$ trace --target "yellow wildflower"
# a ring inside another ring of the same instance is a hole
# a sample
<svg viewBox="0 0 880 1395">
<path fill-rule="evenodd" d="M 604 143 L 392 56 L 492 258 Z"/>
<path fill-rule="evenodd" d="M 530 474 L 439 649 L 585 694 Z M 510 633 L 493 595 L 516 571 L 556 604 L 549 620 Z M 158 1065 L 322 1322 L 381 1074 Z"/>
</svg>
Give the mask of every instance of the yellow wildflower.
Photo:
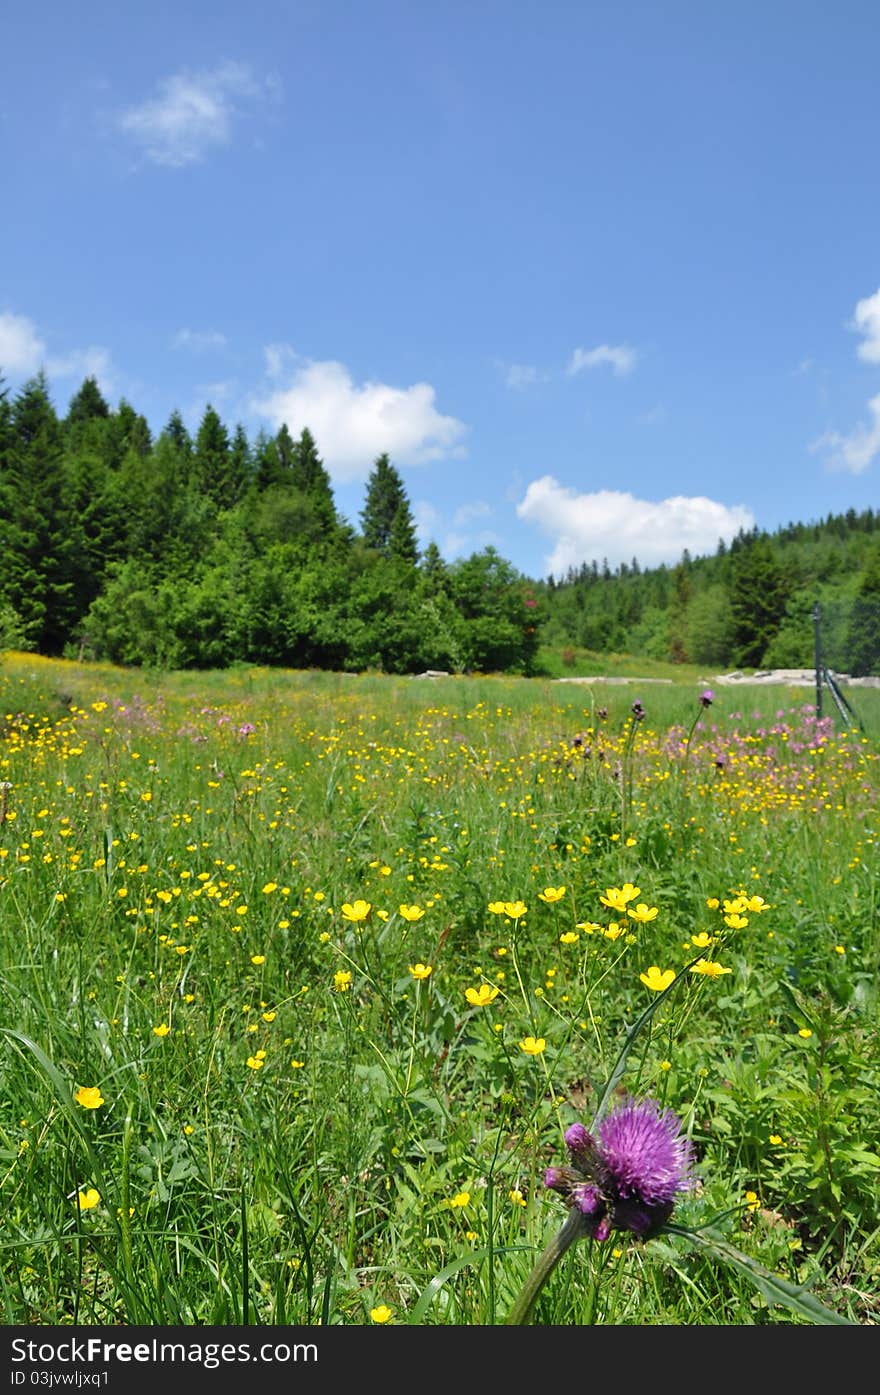
<svg viewBox="0 0 880 1395">
<path fill-rule="evenodd" d="M 527 1036 L 518 1043 L 521 1049 L 525 1054 L 535 1056 L 542 1054 L 546 1047 L 546 1040 L 542 1037 Z"/>
<path fill-rule="evenodd" d="M 98 1086 L 92 1087 L 80 1086 L 75 1093 L 74 1098 L 77 1103 L 84 1108 L 89 1109 L 96 1109 L 103 1105 L 105 1101 Z"/>
<path fill-rule="evenodd" d="M 481 983 L 478 988 L 468 987 L 465 991 L 466 1000 L 473 1006 L 479 1007 L 491 1004 L 500 993 L 500 989 L 492 986 L 487 983 Z"/>
<path fill-rule="evenodd" d="M 643 984 L 653 991 L 663 991 L 670 986 L 676 977 L 676 972 L 672 969 L 661 970 L 658 965 L 651 965 L 646 973 L 640 973 L 640 979 Z"/>
<path fill-rule="evenodd" d="M 621 887 L 607 887 L 605 895 L 600 895 L 599 899 L 601 903 L 613 910 L 623 914 L 626 910 L 629 902 L 635 900 L 640 893 L 640 888 L 636 887 L 631 883 L 627 882 Z"/>
<path fill-rule="evenodd" d="M 414 965 L 409 965 L 408 970 L 415 980 L 424 980 L 428 978 L 433 971 L 432 966 L 419 962 Z"/>
<path fill-rule="evenodd" d="M 702 959 L 692 966 L 690 972 L 702 975 L 716 978 L 733 971 L 729 967 L 724 967 L 719 963 Z"/>
<path fill-rule="evenodd" d="M 552 904 L 561 900 L 564 896 L 566 892 L 566 886 L 561 886 L 557 887 L 547 886 L 542 892 L 538 893 L 539 899 L 548 904 Z"/>
<path fill-rule="evenodd" d="M 344 902 L 341 909 L 343 917 L 347 920 L 353 923 L 360 922 L 367 919 L 372 908 L 370 903 L 363 899 L 357 899 L 352 903 Z"/>
<path fill-rule="evenodd" d="M 425 914 L 425 910 L 416 904 L 411 905 L 401 904 L 399 907 L 399 913 L 403 919 L 411 923 L 420 920 Z"/>
<path fill-rule="evenodd" d="M 653 907 L 649 906 L 644 903 L 639 903 L 635 908 L 627 907 L 627 915 L 640 923 L 646 923 L 651 921 L 656 918 L 659 912 L 657 907 Z"/>
</svg>

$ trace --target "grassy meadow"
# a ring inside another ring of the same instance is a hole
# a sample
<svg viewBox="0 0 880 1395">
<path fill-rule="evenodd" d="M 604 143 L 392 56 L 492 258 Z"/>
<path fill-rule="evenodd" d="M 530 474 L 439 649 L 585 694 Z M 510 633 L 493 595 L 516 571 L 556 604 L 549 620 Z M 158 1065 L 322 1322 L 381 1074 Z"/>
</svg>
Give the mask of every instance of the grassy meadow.
<svg viewBox="0 0 880 1395">
<path fill-rule="evenodd" d="M 880 690 L 852 690 L 862 725 L 842 726 L 831 701 L 817 724 L 809 688 L 717 687 L 707 707 L 696 670 L 665 684 L 573 684 L 500 677 L 401 678 L 253 669 L 162 675 L 7 653 L 0 665 L 0 1178 L 0 1310 L 4 1324 L 501 1325 L 567 1208 L 544 1184 L 544 1169 L 565 1161 L 564 1129 L 591 1118 L 607 1087 L 674 1109 L 696 1149 L 698 1184 L 675 1205 L 675 1229 L 642 1243 L 626 1231 L 575 1245 L 549 1278 L 534 1308 L 534 1324 L 764 1325 L 810 1323 L 810 1310 L 780 1302 L 768 1274 L 852 1324 L 875 1324 L 880 1316 L 877 821 L 880 786 Z"/>
</svg>

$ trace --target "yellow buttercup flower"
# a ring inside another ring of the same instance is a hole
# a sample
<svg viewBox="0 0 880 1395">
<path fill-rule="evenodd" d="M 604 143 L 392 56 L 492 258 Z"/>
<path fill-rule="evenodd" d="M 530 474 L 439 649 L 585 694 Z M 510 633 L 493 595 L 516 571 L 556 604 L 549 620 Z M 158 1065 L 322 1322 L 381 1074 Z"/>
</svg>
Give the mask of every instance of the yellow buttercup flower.
<svg viewBox="0 0 880 1395">
<path fill-rule="evenodd" d="M 724 920 L 726 925 L 731 928 L 736 929 L 744 928 L 748 926 L 749 922 L 747 917 L 739 913 L 732 913 L 724 915 Z"/>
<path fill-rule="evenodd" d="M 432 966 L 419 962 L 414 965 L 409 965 L 408 969 L 413 978 L 417 980 L 424 980 L 428 978 L 433 971 Z"/>
<path fill-rule="evenodd" d="M 621 935 L 625 933 L 627 925 L 615 922 L 611 922 L 606 929 L 602 932 L 604 936 L 614 941 Z"/>
<path fill-rule="evenodd" d="M 333 984 L 334 990 L 338 992 L 347 992 L 350 987 L 352 979 L 352 972 L 344 970 L 339 970 L 334 973 Z"/>
<path fill-rule="evenodd" d="M 496 901 L 488 903 L 488 909 L 491 913 L 500 915 L 505 914 L 505 903 L 502 901 Z"/>
<path fill-rule="evenodd" d="M 641 889 L 628 882 L 621 887 L 612 887 L 606 888 L 606 894 L 599 897 L 600 902 L 611 909 L 620 913 L 624 913 L 629 903 L 637 898 Z"/>
<path fill-rule="evenodd" d="M 86 1109 L 97 1109 L 106 1102 L 101 1094 L 100 1087 L 90 1087 L 80 1086 L 74 1094 L 74 1098 L 77 1104 Z"/>
<path fill-rule="evenodd" d="M 670 986 L 676 977 L 675 971 L 671 969 L 662 970 L 656 965 L 651 965 L 646 973 L 640 973 L 640 979 L 643 984 L 653 991 L 663 991 Z"/>
<path fill-rule="evenodd" d="M 462 1209 L 468 1206 L 470 1199 L 470 1193 L 466 1190 L 462 1190 L 449 1200 L 448 1206 L 453 1209 Z"/>
<path fill-rule="evenodd" d="M 649 906 L 644 903 L 640 903 L 633 908 L 628 906 L 626 915 L 640 923 L 647 923 L 656 918 L 659 912 L 658 908 Z"/>
<path fill-rule="evenodd" d="M 367 919 L 372 909 L 371 903 L 363 899 L 358 899 L 351 903 L 346 902 L 342 904 L 341 911 L 344 918 L 350 922 L 357 923 Z"/>
<path fill-rule="evenodd" d="M 417 905 L 411 905 L 401 904 L 399 907 L 399 913 L 403 919 L 411 923 L 417 921 L 423 917 L 426 913 L 424 909 Z"/>
<path fill-rule="evenodd" d="M 691 972 L 710 977 L 717 977 L 732 972 L 731 968 L 724 967 L 719 963 L 702 959 L 696 964 L 691 966 Z"/>
<path fill-rule="evenodd" d="M 538 893 L 539 899 L 548 904 L 552 904 L 558 902 L 565 896 L 566 890 L 565 886 L 556 887 L 548 886 L 542 892 Z"/>
<path fill-rule="evenodd" d="M 561 944 L 571 944 L 578 943 L 580 938 L 578 934 L 572 931 L 562 933 L 559 938 Z"/>
<path fill-rule="evenodd" d="M 465 995 L 468 1002 L 473 1006 L 479 1007 L 491 1004 L 500 993 L 500 989 L 492 986 L 487 983 L 482 983 L 477 988 L 469 987 L 465 989 Z"/>
<path fill-rule="evenodd" d="M 375 1307 L 370 1310 L 370 1317 L 373 1322 L 379 1324 L 387 1324 L 392 1320 L 393 1314 L 391 1309 L 386 1304 L 382 1304 Z"/>
<path fill-rule="evenodd" d="M 504 912 L 510 919 L 517 920 L 527 913 L 527 906 L 520 900 L 504 903 Z"/>
<path fill-rule="evenodd" d="M 702 949 L 707 948 L 714 942 L 714 937 L 710 936 L 707 932 L 700 932 L 691 938 L 691 944 L 694 948 L 698 948 Z"/>
<path fill-rule="evenodd" d="M 85 1190 L 78 1190 L 78 1205 L 80 1210 L 89 1210 L 94 1208 L 100 1203 L 101 1199 L 99 1191 L 94 1187 L 90 1187 Z"/>
<path fill-rule="evenodd" d="M 166 1023 L 161 1023 L 152 1028 L 153 1033 L 160 1038 L 166 1036 L 170 1031 L 170 1026 Z"/>
<path fill-rule="evenodd" d="M 542 1037 L 528 1036 L 518 1042 L 521 1049 L 525 1054 L 535 1056 L 542 1054 L 546 1047 L 546 1040 Z"/>
<path fill-rule="evenodd" d="M 578 922 L 576 928 L 585 932 L 585 933 L 592 934 L 602 930 L 602 926 L 597 922 Z"/>
</svg>

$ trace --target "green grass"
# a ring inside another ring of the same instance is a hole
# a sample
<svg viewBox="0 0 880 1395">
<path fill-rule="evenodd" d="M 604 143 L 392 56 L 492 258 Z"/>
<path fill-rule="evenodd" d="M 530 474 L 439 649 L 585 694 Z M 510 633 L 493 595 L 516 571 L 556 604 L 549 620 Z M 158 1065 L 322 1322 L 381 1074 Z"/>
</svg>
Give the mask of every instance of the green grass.
<svg viewBox="0 0 880 1395">
<path fill-rule="evenodd" d="M 707 1226 L 746 1260 L 744 1269 L 675 1232 L 641 1243 L 626 1232 L 572 1248 L 541 1290 L 533 1321 L 543 1324 L 775 1325 L 821 1320 L 755 1275 L 766 1270 L 852 1323 L 876 1323 L 880 1298 L 878 1251 L 877 829 L 879 693 L 853 693 L 863 729 L 829 720 L 817 741 L 809 689 L 721 688 L 703 712 L 697 674 L 647 688 L 477 676 L 420 680 L 252 669 L 161 675 L 8 654 L 0 671 L 0 1002 L 2 1235 L 0 1301 L 5 1324 L 364 1324 L 384 1304 L 398 1325 L 501 1325 L 566 1208 L 542 1183 L 545 1167 L 565 1162 L 564 1128 L 591 1114 L 618 1067 L 620 1090 L 656 1097 L 680 1116 L 698 1151 L 699 1188 L 679 1201 L 674 1220 L 691 1231 Z M 629 881 L 657 915 L 643 924 L 600 900 Z M 766 902 L 737 929 L 723 908 L 740 894 Z M 678 975 L 662 997 L 640 979 L 653 964 Z M 689 973 L 704 938 L 720 976 Z M 76 1102 L 78 1087 L 98 1087 L 104 1102 L 92 1110 Z M 487 1006 L 471 1006 L 466 988 L 498 989 Z M 360 898 L 371 908 L 362 920 L 344 913 Z M 101 1200 L 84 1210 L 76 1199 L 93 1187 Z M 537 1056 L 519 1046 L 529 1036 L 545 1040 Z"/>
</svg>

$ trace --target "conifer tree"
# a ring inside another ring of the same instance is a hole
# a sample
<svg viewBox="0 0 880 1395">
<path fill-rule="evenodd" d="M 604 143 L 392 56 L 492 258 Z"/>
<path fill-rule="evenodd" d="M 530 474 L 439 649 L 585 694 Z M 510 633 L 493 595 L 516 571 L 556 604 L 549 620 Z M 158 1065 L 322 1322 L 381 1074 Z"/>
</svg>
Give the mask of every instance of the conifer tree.
<svg viewBox="0 0 880 1395">
<path fill-rule="evenodd" d="M 41 652 L 51 655 L 60 654 L 70 631 L 75 609 L 72 562 L 77 539 L 71 529 L 63 463 L 61 428 L 49 395 L 46 377 L 42 372 L 25 384 L 13 402 L 9 426 L 10 436 L 2 479 L 0 505 L 0 554 L 4 557 L 0 585 L 3 597 L 19 615 L 27 640 Z"/>
<path fill-rule="evenodd" d="M 735 663 L 741 666 L 755 667 L 761 664 L 765 652 L 779 627 L 785 612 L 788 589 L 770 540 L 764 534 L 742 539 L 741 545 L 731 549 L 731 565 L 729 590 Z"/>
<path fill-rule="evenodd" d="M 292 473 L 294 486 L 307 498 L 316 536 L 330 540 L 335 536 L 339 525 L 330 477 L 323 464 L 313 437 L 309 429 L 304 427 L 296 444 Z"/>
<path fill-rule="evenodd" d="M 376 459 L 368 481 L 364 508 L 361 514 L 363 540 L 367 546 L 387 556 L 397 556 L 414 564 L 418 556 L 415 527 L 409 502 L 401 477 L 385 453 Z"/>
<path fill-rule="evenodd" d="M 208 404 L 204 411 L 194 443 L 193 462 L 197 487 L 219 508 L 226 508 L 234 501 L 230 499 L 230 445 L 228 433 L 213 405 Z"/>
</svg>

